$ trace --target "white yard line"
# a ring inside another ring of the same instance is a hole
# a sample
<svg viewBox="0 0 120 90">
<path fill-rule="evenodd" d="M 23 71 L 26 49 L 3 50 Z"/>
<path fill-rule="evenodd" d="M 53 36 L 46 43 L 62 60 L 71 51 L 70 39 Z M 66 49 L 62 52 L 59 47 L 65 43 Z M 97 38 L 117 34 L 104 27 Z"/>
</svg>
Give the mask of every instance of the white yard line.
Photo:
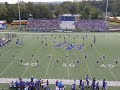
<svg viewBox="0 0 120 90">
<path fill-rule="evenodd" d="M 110 72 L 114 78 L 116 81 L 117 79 L 111 70 L 107 65 L 101 56 L 99 52 L 96 48 L 94 44 L 93 45 L 96 51 L 100 57 L 103 61 L 104 63 L 107 67 Z"/>
<path fill-rule="evenodd" d="M 87 68 L 90 76 L 92 80 L 92 78 L 91 71 L 90 71 L 87 60 L 84 58 L 85 54 L 84 53 L 82 49 L 82 51 L 83 57 L 86 63 Z"/>
<path fill-rule="evenodd" d="M 50 64 L 51 60 L 52 60 L 54 49 L 53 49 L 49 62 L 47 66 L 46 73 L 45 72 L 45 77 L 44 77 L 45 79 L 48 73 L 48 71 Z"/>
<path fill-rule="evenodd" d="M 14 46 L 7 51 L 0 56 L 3 56 L 5 55 L 12 50 L 15 46 Z M 2 48 L 3 48 L 3 47 L 2 46 Z M 2 54 L 2 51 L 1 52 Z"/>
<path fill-rule="evenodd" d="M 120 57 L 110 48 L 108 42 L 107 44 L 108 41 L 106 39 L 106 44 L 107 48 L 111 51 L 109 52 L 112 53 L 120 59 Z M 115 60 L 114 59 L 114 61 L 115 61 Z"/>
<path fill-rule="evenodd" d="M 111 52 L 112 50 L 112 53 L 118 57 L 120 60 L 120 58 L 111 48 L 107 45 L 108 48 Z M 107 40 L 106 41 L 107 43 Z"/>
<path fill-rule="evenodd" d="M 68 84 L 69 82 L 69 66 L 67 65 L 67 69 L 68 75 Z M 68 60 L 69 55 L 68 54 L 68 49 L 67 52 L 67 57 L 68 55 L 67 60 L 67 64 L 69 63 L 69 58 Z"/>
<path fill-rule="evenodd" d="M 107 48 L 109 49 L 111 54 L 113 53 L 114 55 L 118 57 L 118 59 L 120 59 L 120 57 L 107 45 Z M 115 59 L 114 61 L 116 61 Z M 107 41 L 106 41 L 107 42 Z M 107 44 L 108 44 L 108 43 Z"/>
<path fill-rule="evenodd" d="M 31 64 L 35 58 L 38 54 L 41 48 L 44 44 L 42 44 L 39 48 L 37 52 L 33 58 L 28 66 L 24 72 L 21 77 L 23 77 L 29 68 Z"/>
<path fill-rule="evenodd" d="M 120 59 L 120 58 L 112 49 L 108 47 L 109 50 L 116 56 Z"/>
<path fill-rule="evenodd" d="M 13 64 L 17 59 L 20 55 L 10 63 L 0 74 L 0 76 Z M 21 54 L 23 53 L 22 51 Z"/>
<path fill-rule="evenodd" d="M 44 78 L 46 78 L 46 76 L 47 76 L 50 64 L 51 61 L 53 56 L 54 50 L 54 46 L 52 52 L 48 65 L 47 66 L 47 67 Z"/>
<path fill-rule="evenodd" d="M 82 51 L 83 57 L 85 61 L 89 74 L 92 80 L 92 77 L 90 69 L 88 65 L 88 63 L 86 59 L 84 57 L 85 55 L 83 51 L 84 48 L 82 48 Z M 80 43 L 79 41 L 81 40 L 76 40 Z M 77 51 L 76 50 L 76 52 L 77 52 Z M 78 53 L 79 53 L 79 52 L 78 51 Z M 77 56 L 77 58 L 78 58 L 78 57 Z"/>
</svg>

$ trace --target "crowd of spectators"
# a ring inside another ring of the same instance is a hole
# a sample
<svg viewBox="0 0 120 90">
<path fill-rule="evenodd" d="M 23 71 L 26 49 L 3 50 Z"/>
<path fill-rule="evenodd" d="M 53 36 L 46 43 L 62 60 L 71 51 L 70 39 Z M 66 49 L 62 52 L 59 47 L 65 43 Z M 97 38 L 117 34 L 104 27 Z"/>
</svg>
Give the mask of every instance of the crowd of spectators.
<svg viewBox="0 0 120 90">
<path fill-rule="evenodd" d="M 49 85 L 49 81 L 48 80 L 44 81 L 42 79 L 34 80 L 34 78 L 30 78 L 32 79 L 29 81 L 25 81 L 21 79 L 23 78 L 20 78 L 19 81 L 13 82 L 13 80 L 10 84 L 10 88 L 15 88 L 17 90 L 50 90 Z M 62 81 L 58 81 L 58 79 L 55 84 L 56 86 L 55 85 L 55 90 L 65 90 L 65 86 L 63 85 Z"/>
<path fill-rule="evenodd" d="M 97 31 L 102 32 L 107 30 L 108 28 L 108 26 L 104 20 L 84 20 L 78 19 L 77 22 L 76 20 L 74 24 L 76 29 L 80 29 L 82 31 Z M 30 29 L 28 28 L 37 29 L 43 30 L 41 29 L 45 30 L 49 30 L 54 29 L 52 30 L 57 29 L 63 28 L 61 27 L 60 26 L 61 21 L 59 20 L 46 20 L 36 19 L 34 20 L 29 21 L 29 22 L 26 27 L 26 28 Z"/>
<path fill-rule="evenodd" d="M 33 77 L 32 76 L 30 81 L 24 81 L 21 77 L 18 81 L 14 82 L 12 81 L 10 84 L 10 88 L 15 88 L 17 90 L 42 90 L 40 89 L 45 90 L 50 90 L 49 85 L 49 81 L 48 80 L 46 81 L 40 80 L 42 79 L 36 80 L 35 81 Z"/>
<path fill-rule="evenodd" d="M 75 26 L 76 28 L 81 30 L 84 31 L 101 31 L 99 32 L 104 31 L 105 31 L 109 28 L 108 27 L 105 21 L 103 20 L 84 20 L 78 19 L 80 20 L 75 21 Z"/>
<path fill-rule="evenodd" d="M 16 88 L 16 90 L 51 90 L 49 84 L 50 84 L 48 80 L 46 80 L 38 79 L 38 80 L 33 78 L 32 76 L 30 81 L 26 81 L 22 80 L 22 78 L 19 79 L 19 81 L 13 82 L 13 80 L 10 84 L 11 89 L 12 88 Z M 77 80 L 77 83 L 75 79 L 71 85 L 71 90 L 77 90 L 77 85 L 79 89 L 82 90 L 87 90 L 85 89 L 90 88 L 90 90 L 100 90 L 100 88 L 99 81 L 96 81 L 96 80 L 95 76 L 90 82 L 89 77 L 87 74 L 85 80 L 80 79 L 82 80 Z M 56 80 L 55 85 L 55 89 L 53 90 L 67 90 L 67 89 L 64 85 L 62 81 L 60 81 Z M 102 90 L 107 90 L 107 83 L 105 79 L 102 81 Z"/>
<path fill-rule="evenodd" d="M 29 21 L 29 22 L 26 27 L 28 28 L 39 29 L 59 29 L 60 27 L 59 28 L 60 22 L 59 20 L 46 20 L 37 19 L 33 20 Z"/>
<path fill-rule="evenodd" d="M 82 90 L 87 90 L 84 88 L 91 88 L 91 90 L 100 90 L 100 86 L 98 80 L 97 82 L 95 76 L 92 80 L 91 85 L 90 82 L 88 75 L 87 75 L 85 80 L 81 80 L 83 79 L 79 80 L 79 89 Z M 107 90 L 107 83 L 105 79 L 104 79 L 102 83 L 102 90 Z M 74 82 L 71 86 L 71 90 L 77 90 L 77 89 L 76 86 L 77 88 L 76 84 L 76 80 L 74 80 Z"/>
</svg>

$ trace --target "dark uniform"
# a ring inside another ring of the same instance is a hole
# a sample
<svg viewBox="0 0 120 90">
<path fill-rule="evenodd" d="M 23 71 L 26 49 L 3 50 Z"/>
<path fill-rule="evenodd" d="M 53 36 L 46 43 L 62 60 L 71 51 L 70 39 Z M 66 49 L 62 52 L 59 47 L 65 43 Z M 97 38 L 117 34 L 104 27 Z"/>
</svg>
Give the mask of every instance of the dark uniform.
<svg viewBox="0 0 120 90">
<path fill-rule="evenodd" d="M 92 44 L 91 45 L 92 47 Z"/>
<path fill-rule="evenodd" d="M 118 61 L 115 62 L 117 66 L 118 62 Z"/>
<path fill-rule="evenodd" d="M 97 42 L 96 41 L 96 36 L 94 36 L 94 42 L 93 43 Z"/>
<path fill-rule="evenodd" d="M 81 61 L 77 60 L 77 64 L 81 63 L 79 62 Z"/>
<path fill-rule="evenodd" d="M 87 55 L 85 55 L 85 60 L 87 57 Z"/>
<path fill-rule="evenodd" d="M 32 57 L 34 57 L 34 53 L 33 52 Z"/>
<path fill-rule="evenodd" d="M 102 57 L 105 58 L 105 56 Z"/>
<path fill-rule="evenodd" d="M 58 63 L 58 59 L 56 62 Z"/>
<path fill-rule="evenodd" d="M 84 36 L 83 39 L 84 41 Z"/>
<path fill-rule="evenodd" d="M 60 44 L 59 45 L 60 47 Z"/>
<path fill-rule="evenodd" d="M 40 60 L 37 60 L 37 64 L 39 61 Z"/>
<path fill-rule="evenodd" d="M 84 47 L 84 42 L 83 45 Z"/>
<path fill-rule="evenodd" d="M 99 63 L 97 59 L 96 63 L 98 64 Z"/>
<path fill-rule="evenodd" d="M 22 60 L 21 58 L 21 62 L 22 64 Z"/>
<path fill-rule="evenodd" d="M 49 57 L 50 59 L 50 54 Z"/>
</svg>

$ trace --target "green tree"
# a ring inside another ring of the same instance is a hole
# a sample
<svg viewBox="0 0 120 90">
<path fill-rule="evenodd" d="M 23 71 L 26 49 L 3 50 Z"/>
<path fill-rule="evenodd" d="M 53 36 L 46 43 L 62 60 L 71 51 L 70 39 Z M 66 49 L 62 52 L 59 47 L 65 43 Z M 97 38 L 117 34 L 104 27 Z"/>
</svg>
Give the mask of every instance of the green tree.
<svg viewBox="0 0 120 90">
<path fill-rule="evenodd" d="M 6 6 L 4 5 L 6 4 L 0 4 L 0 20 L 6 20 L 6 19 L 8 15 L 7 16 L 7 11 L 8 11 Z"/>
<path fill-rule="evenodd" d="M 97 19 L 99 16 L 100 15 L 99 10 L 93 7 L 90 9 L 90 18 L 93 19 Z"/>
</svg>

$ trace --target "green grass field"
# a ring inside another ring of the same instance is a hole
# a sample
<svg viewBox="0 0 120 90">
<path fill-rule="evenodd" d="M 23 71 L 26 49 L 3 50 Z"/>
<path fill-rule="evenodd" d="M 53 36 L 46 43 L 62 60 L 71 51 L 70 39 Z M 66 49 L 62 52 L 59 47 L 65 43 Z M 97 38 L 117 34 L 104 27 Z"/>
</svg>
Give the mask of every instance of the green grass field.
<svg viewBox="0 0 120 90">
<path fill-rule="evenodd" d="M 7 44 L 6 46 L 0 48 L 1 52 L 0 61 L 0 77 L 7 78 L 14 78 L 19 77 L 28 78 L 32 75 L 37 78 L 58 79 L 85 79 L 86 75 L 89 75 L 90 78 L 96 77 L 97 80 L 101 80 L 104 79 L 116 81 L 120 80 L 120 61 L 120 37 L 119 33 L 114 34 L 110 33 L 48 33 L 44 34 L 44 33 L 35 34 L 31 33 L 32 34 L 26 34 L 18 33 L 16 38 L 14 38 L 10 44 L 9 48 Z M 53 47 L 56 45 L 60 43 L 64 43 L 65 40 L 68 44 L 78 45 L 82 45 L 84 42 L 84 48 L 80 50 L 78 50 L 75 48 L 71 50 L 66 50 L 67 44 L 62 45 L 64 46 L 58 47 Z M 20 48 L 17 47 L 15 43 L 16 43 L 16 39 L 19 39 L 24 41 L 23 45 L 20 45 Z M 95 35 L 96 37 L 96 43 L 91 46 L 93 42 L 94 38 Z M 77 60 L 81 60 L 79 65 L 76 64 Z M 115 63 L 116 59 L 118 61 L 118 65 L 116 67 Z M 3 38 L 5 34 L 0 34 L 0 37 Z M 96 63 L 97 59 L 99 62 L 98 66 Z M 87 55 L 87 57 L 85 60 L 85 55 Z M 40 62 L 36 63 L 38 59 L 39 61 Z M 57 58 L 59 62 L 57 64 Z M 21 65 L 21 60 L 23 61 Z M 33 52 L 34 56 L 32 57 Z M 84 41 L 83 37 L 85 37 Z M 12 56 L 15 55 L 15 57 Z M 102 57 L 105 56 L 105 58 Z M 61 37 L 58 36 L 60 35 Z M 86 37 L 87 34 L 87 39 Z M 47 47 L 46 45 L 47 42 Z M 48 57 L 51 56 L 50 58 Z"/>
</svg>

